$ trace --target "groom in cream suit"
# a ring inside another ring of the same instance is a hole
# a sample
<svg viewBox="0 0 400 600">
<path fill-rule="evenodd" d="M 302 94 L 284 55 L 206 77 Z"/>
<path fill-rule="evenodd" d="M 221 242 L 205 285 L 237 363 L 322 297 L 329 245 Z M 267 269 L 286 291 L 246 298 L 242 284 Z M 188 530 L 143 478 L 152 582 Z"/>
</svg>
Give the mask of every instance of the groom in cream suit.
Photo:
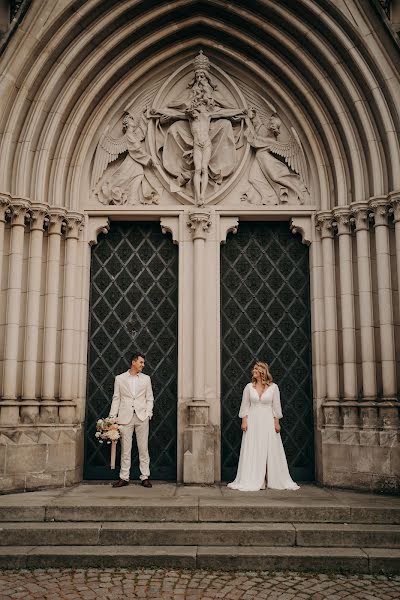
<svg viewBox="0 0 400 600">
<path fill-rule="evenodd" d="M 135 432 L 139 456 L 140 478 L 143 486 L 150 489 L 152 485 L 149 479 L 150 473 L 149 467 L 150 461 L 148 447 L 149 421 L 152 417 L 154 400 L 150 377 L 142 373 L 145 362 L 145 356 L 137 352 L 132 357 L 130 369 L 126 372 L 116 376 L 113 397 L 110 412 L 110 416 L 116 417 L 120 426 L 121 444 L 121 467 L 119 480 L 113 483 L 113 487 L 122 487 L 129 484 L 129 478 L 131 462 L 131 453 L 133 433 Z"/>
</svg>

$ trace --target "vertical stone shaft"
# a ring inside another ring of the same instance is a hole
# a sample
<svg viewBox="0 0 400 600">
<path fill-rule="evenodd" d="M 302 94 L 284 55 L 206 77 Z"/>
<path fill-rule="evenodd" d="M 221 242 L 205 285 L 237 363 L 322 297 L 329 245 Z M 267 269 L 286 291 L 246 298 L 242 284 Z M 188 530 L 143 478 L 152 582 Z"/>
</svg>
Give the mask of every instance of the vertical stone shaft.
<svg viewBox="0 0 400 600">
<path fill-rule="evenodd" d="M 384 398 L 394 398 L 397 394 L 396 365 L 392 292 L 389 236 L 388 213 L 387 200 L 378 200 L 371 203 L 371 207 L 374 212 L 374 220 L 376 247 L 377 275 L 379 315 L 382 379 L 382 390 Z"/>
<path fill-rule="evenodd" d="M 342 331 L 343 363 L 343 384 L 344 398 L 347 400 L 352 399 L 356 399 L 358 394 L 357 385 L 356 347 L 355 330 L 355 320 L 353 278 L 352 245 L 350 217 L 348 208 L 342 208 L 334 211 L 339 241 L 339 265 Z"/>
<path fill-rule="evenodd" d="M 1 254 L 0 261 L 0 292 L 1 294 L 2 275 L 4 256 L 4 241 L 5 221 L 6 215 L 9 210 L 9 202 L 8 198 L 4 196 L 0 196 L 0 250 Z"/>
<path fill-rule="evenodd" d="M 205 290 L 204 284 L 205 270 L 205 242 L 207 230 L 210 225 L 210 217 L 208 213 L 191 213 L 188 224 L 191 228 L 193 233 L 193 335 L 193 401 L 204 401 L 205 393 L 205 350 L 204 327 L 205 315 L 203 298 Z"/>
<path fill-rule="evenodd" d="M 25 342 L 23 370 L 22 393 L 23 400 L 31 399 L 35 399 L 36 395 L 36 379 L 38 356 L 39 322 L 40 310 L 43 237 L 44 220 L 46 215 L 47 209 L 45 205 L 35 205 L 31 211 L 30 242 L 28 269 Z"/>
<path fill-rule="evenodd" d="M 48 236 L 48 248 L 46 282 L 45 314 L 44 325 L 43 360 L 42 391 L 42 399 L 54 400 L 56 393 L 55 386 L 56 364 L 57 340 L 57 329 L 59 294 L 60 266 L 60 256 L 62 227 L 65 216 L 65 210 L 53 208 L 50 213 Z"/>
<path fill-rule="evenodd" d="M 339 378 L 338 355 L 337 311 L 335 276 L 334 241 L 332 223 L 333 219 L 331 212 L 317 214 L 317 223 L 321 233 L 323 262 L 324 294 L 325 322 L 326 367 L 327 391 L 327 400 L 337 400 L 339 396 Z"/>
<path fill-rule="evenodd" d="M 397 279 L 398 290 L 399 312 L 400 314 L 400 196 L 396 196 L 392 201 L 393 212 L 395 227 L 395 235 L 396 257 Z"/>
<path fill-rule="evenodd" d="M 21 302 L 22 275 L 25 226 L 25 218 L 29 207 L 29 203 L 22 201 L 14 201 L 12 205 L 11 224 L 11 235 L 7 297 L 6 312 L 6 321 L 4 350 L 3 383 L 3 399 L 16 399 L 17 395 L 17 368 Z M 18 418 L 18 408 L 16 408 L 15 415 L 16 421 Z"/>
<path fill-rule="evenodd" d="M 63 308 L 62 329 L 61 364 L 61 373 L 60 396 L 62 400 L 73 400 L 73 381 L 74 373 L 73 368 L 77 361 L 77 349 L 74 348 L 74 332 L 79 324 L 79 315 L 75 315 L 76 275 L 76 266 L 77 250 L 79 235 L 79 228 L 82 222 L 82 216 L 77 214 L 73 215 L 68 214 L 66 221 L 67 225 L 66 242 L 66 252 L 64 272 Z"/>
<path fill-rule="evenodd" d="M 351 204 L 351 209 L 355 219 L 356 233 L 359 304 L 360 329 L 361 345 L 362 373 L 363 398 L 367 400 L 375 400 L 377 395 L 375 350 L 374 339 L 374 328 L 372 286 L 368 217 L 369 212 L 368 203 L 360 203 Z"/>
</svg>

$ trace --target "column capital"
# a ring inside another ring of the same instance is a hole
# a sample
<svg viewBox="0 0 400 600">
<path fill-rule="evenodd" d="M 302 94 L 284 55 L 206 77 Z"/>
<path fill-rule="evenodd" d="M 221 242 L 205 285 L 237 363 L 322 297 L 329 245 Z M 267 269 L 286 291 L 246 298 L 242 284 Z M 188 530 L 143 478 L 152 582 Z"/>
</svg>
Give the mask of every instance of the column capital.
<svg viewBox="0 0 400 600">
<path fill-rule="evenodd" d="M 50 235 L 54 234 L 61 235 L 63 225 L 65 220 L 66 214 L 66 210 L 60 207 L 51 207 L 49 211 L 48 218 L 48 232 Z"/>
<path fill-rule="evenodd" d="M 69 212 L 71 213 L 67 213 L 65 220 L 66 228 L 66 239 L 79 239 L 79 234 L 82 229 L 84 222 L 84 215 L 77 213 Z"/>
<path fill-rule="evenodd" d="M 37 203 L 38 204 L 33 204 L 29 212 L 30 218 L 30 223 L 31 231 L 36 230 L 43 230 L 45 220 L 48 215 L 49 209 L 48 205 Z"/>
<path fill-rule="evenodd" d="M 12 201 L 11 206 L 11 226 L 25 226 L 25 220 L 31 205 L 29 201 L 21 199 L 17 199 Z"/>
<path fill-rule="evenodd" d="M 338 207 L 334 209 L 333 213 L 337 228 L 338 235 L 351 235 L 352 231 L 352 223 L 353 219 L 352 214 L 349 207 Z"/>
<path fill-rule="evenodd" d="M 369 204 L 371 212 L 372 211 L 374 219 L 374 227 L 384 226 L 388 226 L 389 212 L 389 206 L 388 202 L 386 198 L 379 198 L 381 199 L 372 200 Z"/>
<path fill-rule="evenodd" d="M 367 230 L 369 229 L 369 218 L 370 208 L 368 202 L 356 202 L 350 205 L 351 213 L 354 219 L 355 227 L 356 231 Z"/>
<path fill-rule="evenodd" d="M 10 200 L 8 196 L 1 194 L 0 197 L 0 221 L 4 223 L 6 216 L 10 211 Z"/>
<path fill-rule="evenodd" d="M 335 232 L 334 225 L 335 220 L 331 211 L 322 211 L 316 214 L 315 219 L 316 228 L 320 231 L 321 239 L 328 238 L 333 238 Z"/>
<path fill-rule="evenodd" d="M 394 220 L 395 223 L 400 221 L 400 194 L 393 197 L 390 202 L 391 210 L 393 214 Z"/>
<path fill-rule="evenodd" d="M 188 216 L 187 226 L 191 229 L 193 235 L 193 239 L 206 239 L 206 235 L 212 222 L 211 219 L 211 214 L 208 212 L 191 212 Z"/>
</svg>

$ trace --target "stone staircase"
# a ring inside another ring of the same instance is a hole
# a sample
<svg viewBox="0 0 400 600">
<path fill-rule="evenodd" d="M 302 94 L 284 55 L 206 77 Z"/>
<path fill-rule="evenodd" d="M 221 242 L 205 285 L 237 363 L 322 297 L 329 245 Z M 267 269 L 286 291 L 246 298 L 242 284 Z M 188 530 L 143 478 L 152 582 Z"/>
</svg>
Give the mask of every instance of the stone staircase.
<svg viewBox="0 0 400 600">
<path fill-rule="evenodd" d="M 247 494 L 232 491 L 223 486 L 204 487 L 188 487 L 156 483 L 152 490 L 146 490 L 135 484 L 117 491 L 106 485 L 83 484 L 70 489 L 0 496 L 0 568 L 89 567 L 117 567 L 162 566 L 192 568 L 337 571 L 363 573 L 400 573 L 400 498 L 322 489 L 311 485 L 303 486 L 299 492 L 276 492 L 271 490 Z"/>
</svg>

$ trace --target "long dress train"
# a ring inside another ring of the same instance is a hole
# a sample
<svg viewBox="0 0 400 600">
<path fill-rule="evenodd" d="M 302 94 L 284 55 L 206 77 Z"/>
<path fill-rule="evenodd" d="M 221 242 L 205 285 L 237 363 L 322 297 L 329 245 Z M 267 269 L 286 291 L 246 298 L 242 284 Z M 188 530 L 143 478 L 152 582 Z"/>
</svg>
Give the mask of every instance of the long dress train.
<svg viewBox="0 0 400 600">
<path fill-rule="evenodd" d="M 282 418 L 279 387 L 274 383 L 267 387 L 260 397 L 254 386 L 250 383 L 244 388 L 239 417 L 248 416 L 248 429 L 243 434 L 237 473 L 235 480 L 227 486 L 242 491 L 255 491 L 265 488 L 265 476 L 267 471 L 267 487 L 272 489 L 287 490 L 296 490 L 300 487 L 291 479 L 280 434 L 275 432 L 274 417 Z"/>
</svg>

